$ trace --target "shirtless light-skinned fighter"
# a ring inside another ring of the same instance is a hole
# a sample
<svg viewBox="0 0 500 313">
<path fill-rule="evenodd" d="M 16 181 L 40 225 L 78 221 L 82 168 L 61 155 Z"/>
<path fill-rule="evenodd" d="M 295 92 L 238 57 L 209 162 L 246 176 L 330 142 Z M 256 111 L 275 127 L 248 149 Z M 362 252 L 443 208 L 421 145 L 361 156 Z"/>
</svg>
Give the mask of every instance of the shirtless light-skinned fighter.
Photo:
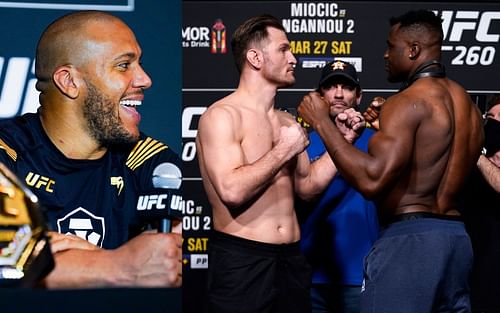
<svg viewBox="0 0 500 313">
<path fill-rule="evenodd" d="M 239 312 L 243 308 L 249 312 L 307 312 L 310 308 L 308 287 L 310 283 L 310 270 L 300 252 L 298 244 L 300 232 L 294 207 L 294 194 L 307 198 L 319 194 L 337 172 L 327 153 L 312 166 L 304 149 L 309 144 L 306 132 L 288 113 L 274 109 L 274 99 L 278 88 L 294 84 L 294 67 L 297 61 L 290 50 L 290 45 L 281 23 L 273 17 L 265 15 L 247 20 L 236 30 L 232 40 L 232 49 L 240 75 L 240 82 L 236 91 L 211 105 L 201 118 L 198 126 L 197 147 L 199 163 L 204 185 L 213 213 L 214 232 L 210 239 L 209 272 L 209 307 L 214 312 Z"/>
</svg>

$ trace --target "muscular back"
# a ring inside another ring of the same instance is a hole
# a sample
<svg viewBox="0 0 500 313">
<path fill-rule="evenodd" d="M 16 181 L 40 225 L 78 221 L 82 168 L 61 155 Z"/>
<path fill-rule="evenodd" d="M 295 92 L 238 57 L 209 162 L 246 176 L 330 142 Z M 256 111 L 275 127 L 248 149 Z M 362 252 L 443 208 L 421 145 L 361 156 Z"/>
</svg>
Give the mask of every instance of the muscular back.
<svg viewBox="0 0 500 313">
<path fill-rule="evenodd" d="M 449 155 L 445 170 L 441 179 L 437 193 L 437 203 L 438 213 L 447 213 L 451 210 L 456 210 L 458 194 L 463 186 L 466 179 L 470 172 L 476 164 L 482 146 L 483 138 L 481 115 L 477 107 L 471 100 L 469 95 L 464 91 L 462 87 L 450 80 L 445 80 L 446 84 L 445 87 L 452 99 L 453 111 L 452 117 L 455 125 L 451 145 L 449 149 Z"/>
<path fill-rule="evenodd" d="M 407 89 L 388 99 L 381 117 L 381 132 L 374 137 L 369 148 L 378 151 L 376 145 L 384 146 L 384 141 L 394 141 L 395 150 L 388 153 L 389 170 L 385 175 L 393 175 L 387 189 L 383 191 L 378 199 L 383 216 L 418 211 L 424 211 L 442 214 L 456 214 L 457 196 L 468 174 L 475 164 L 479 154 L 482 140 L 481 121 L 479 111 L 463 88 L 451 80 L 444 78 L 427 78 L 418 80 Z"/>
</svg>

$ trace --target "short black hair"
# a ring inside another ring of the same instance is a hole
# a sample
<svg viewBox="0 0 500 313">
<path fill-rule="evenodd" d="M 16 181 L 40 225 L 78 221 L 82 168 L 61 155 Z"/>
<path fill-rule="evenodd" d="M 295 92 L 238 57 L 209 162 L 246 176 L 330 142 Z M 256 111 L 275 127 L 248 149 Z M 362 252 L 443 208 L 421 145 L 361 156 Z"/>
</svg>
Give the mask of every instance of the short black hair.
<svg viewBox="0 0 500 313">
<path fill-rule="evenodd" d="M 389 20 L 390 26 L 395 26 L 393 25 L 400 24 L 400 29 L 406 29 L 410 31 L 415 31 L 420 32 L 423 30 L 427 32 L 435 35 L 438 40 L 438 43 L 441 44 L 443 40 L 442 19 L 440 15 L 436 15 L 433 11 L 422 9 L 419 10 L 415 10 L 409 11 L 399 16 L 395 17 L 391 17 Z"/>
</svg>

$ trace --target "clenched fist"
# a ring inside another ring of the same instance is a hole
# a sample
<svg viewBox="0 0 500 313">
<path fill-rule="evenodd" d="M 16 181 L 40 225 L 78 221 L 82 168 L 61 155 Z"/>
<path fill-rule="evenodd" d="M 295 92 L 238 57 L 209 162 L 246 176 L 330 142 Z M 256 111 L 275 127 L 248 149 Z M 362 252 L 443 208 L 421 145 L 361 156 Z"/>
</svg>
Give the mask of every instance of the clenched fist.
<svg viewBox="0 0 500 313">
<path fill-rule="evenodd" d="M 305 148 L 309 145 L 309 141 L 308 136 L 306 130 L 297 123 L 295 122 L 288 126 L 281 126 L 277 145 L 288 151 L 289 159 L 305 150 Z"/>
<path fill-rule="evenodd" d="M 326 118 L 330 119 L 330 105 L 322 98 L 318 92 L 311 92 L 304 96 L 301 102 L 298 107 L 298 112 L 300 117 L 307 123 L 313 126 L 319 121 Z"/>
<path fill-rule="evenodd" d="M 379 118 L 381 107 L 385 101 L 385 99 L 381 97 L 374 97 L 369 106 L 363 114 L 364 119 L 365 118 L 366 122 L 371 124 L 372 127 L 378 130 L 379 128 Z"/>
<path fill-rule="evenodd" d="M 355 139 L 359 137 L 362 131 L 365 127 L 365 121 L 361 113 L 350 107 L 341 113 L 339 113 L 335 119 L 335 123 L 340 132 L 344 135 L 344 137 L 348 142 L 353 143 Z"/>
</svg>

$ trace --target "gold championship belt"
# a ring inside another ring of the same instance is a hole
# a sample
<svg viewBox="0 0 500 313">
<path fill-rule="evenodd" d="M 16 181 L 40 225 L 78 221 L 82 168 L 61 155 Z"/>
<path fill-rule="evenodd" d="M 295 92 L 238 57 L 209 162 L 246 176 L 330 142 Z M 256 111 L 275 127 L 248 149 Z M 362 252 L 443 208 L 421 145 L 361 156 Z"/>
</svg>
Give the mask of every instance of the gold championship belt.
<svg viewBox="0 0 500 313">
<path fill-rule="evenodd" d="M 24 186 L 4 164 L 0 163 L 0 287 L 33 287 L 53 269 L 54 263 L 49 244 L 44 217 L 41 213 L 37 197 L 28 188 Z"/>
</svg>

